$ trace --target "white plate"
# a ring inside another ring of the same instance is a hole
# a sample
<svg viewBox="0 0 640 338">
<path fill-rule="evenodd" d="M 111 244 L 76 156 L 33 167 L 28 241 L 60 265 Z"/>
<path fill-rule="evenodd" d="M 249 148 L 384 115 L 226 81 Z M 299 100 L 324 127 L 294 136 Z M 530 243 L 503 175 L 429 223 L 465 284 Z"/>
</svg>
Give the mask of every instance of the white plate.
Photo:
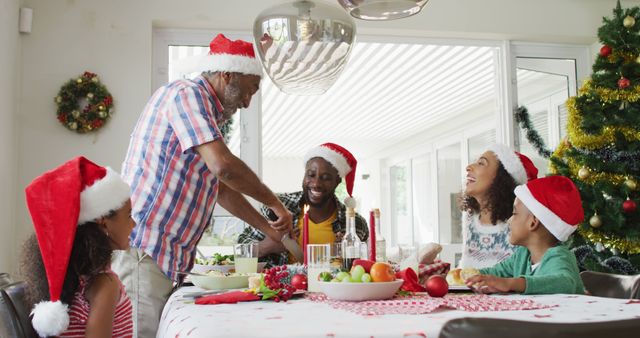
<svg viewBox="0 0 640 338">
<path fill-rule="evenodd" d="M 351 283 L 333 282 L 319 282 L 321 291 L 329 298 L 334 300 L 355 301 L 378 300 L 389 299 L 393 297 L 403 283 L 403 280 L 399 279 L 392 282 Z"/>
<path fill-rule="evenodd" d="M 451 291 L 471 291 L 471 290 L 468 286 L 464 285 L 449 285 L 449 288 L 447 288 Z"/>
<path fill-rule="evenodd" d="M 233 276 L 210 276 L 190 275 L 191 282 L 195 285 L 201 288 L 209 290 L 231 289 L 246 288 L 248 287 L 248 281 L 249 275 Z"/>
<path fill-rule="evenodd" d="M 235 265 L 210 265 L 194 264 L 193 269 L 192 267 L 191 272 L 198 274 L 205 274 L 210 271 L 219 271 L 223 273 L 231 273 L 235 272 Z M 266 262 L 258 262 L 258 268 L 256 272 L 262 272 L 262 271 L 266 265 Z"/>
</svg>

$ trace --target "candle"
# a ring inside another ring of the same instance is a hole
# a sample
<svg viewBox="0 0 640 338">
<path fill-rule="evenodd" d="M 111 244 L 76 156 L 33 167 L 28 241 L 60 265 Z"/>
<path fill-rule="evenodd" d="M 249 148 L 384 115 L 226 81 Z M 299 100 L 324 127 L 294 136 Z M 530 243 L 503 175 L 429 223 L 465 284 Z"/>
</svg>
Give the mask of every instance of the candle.
<svg viewBox="0 0 640 338">
<path fill-rule="evenodd" d="M 309 243 L 309 213 L 308 215 L 309 206 L 305 204 L 304 209 L 303 223 L 302 242 L 303 255 L 304 265 L 308 265 L 308 259 L 307 246 Z"/>
<path fill-rule="evenodd" d="M 376 228 L 374 210 L 370 210 L 369 231 L 369 238 L 370 242 L 369 249 L 369 260 L 376 262 Z"/>
</svg>

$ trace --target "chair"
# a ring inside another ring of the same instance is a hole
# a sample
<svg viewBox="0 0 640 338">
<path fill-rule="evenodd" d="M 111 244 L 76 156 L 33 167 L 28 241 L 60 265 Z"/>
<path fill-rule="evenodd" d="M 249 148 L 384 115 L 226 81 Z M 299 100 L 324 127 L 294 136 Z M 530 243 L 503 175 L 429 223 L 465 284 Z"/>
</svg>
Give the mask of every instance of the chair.
<svg viewBox="0 0 640 338">
<path fill-rule="evenodd" d="M 15 310 L 10 300 L 4 291 L 0 289 L 0 337 L 21 337 L 22 334 Z"/>
<path fill-rule="evenodd" d="M 561 338 L 622 337 L 637 337 L 640 330 L 640 320 L 635 319 L 590 323 L 546 323 L 488 318 L 458 318 L 446 322 L 440 333 L 439 338 L 494 338 L 499 337 L 522 338 L 536 338 L 540 337 L 551 338 Z"/>
<path fill-rule="evenodd" d="M 21 331 L 21 337 L 30 338 L 37 338 L 38 336 L 31 324 L 30 311 L 30 304 L 28 303 L 26 295 L 27 291 L 27 283 L 23 281 L 7 285 L 2 288 L 3 291 L 9 299 L 14 308 Z"/>
<path fill-rule="evenodd" d="M 8 273 L 0 273 L 0 287 L 2 287 L 8 284 L 11 284 L 13 281 Z"/>
<path fill-rule="evenodd" d="M 640 275 L 623 275 L 613 274 L 591 271 L 582 271 L 580 275 L 584 285 L 589 294 L 602 297 L 628 299 L 640 298 Z"/>
</svg>

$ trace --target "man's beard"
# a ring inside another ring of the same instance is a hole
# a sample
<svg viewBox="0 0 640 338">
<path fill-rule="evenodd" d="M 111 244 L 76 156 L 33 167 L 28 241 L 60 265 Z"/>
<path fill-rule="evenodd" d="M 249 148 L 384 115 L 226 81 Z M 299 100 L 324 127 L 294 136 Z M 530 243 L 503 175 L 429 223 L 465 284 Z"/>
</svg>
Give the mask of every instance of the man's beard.
<svg viewBox="0 0 640 338">
<path fill-rule="evenodd" d="M 225 89 L 224 95 L 224 99 L 222 103 L 223 111 L 223 118 L 228 121 L 237 111 L 241 96 L 239 87 L 237 79 L 233 79 Z"/>
</svg>

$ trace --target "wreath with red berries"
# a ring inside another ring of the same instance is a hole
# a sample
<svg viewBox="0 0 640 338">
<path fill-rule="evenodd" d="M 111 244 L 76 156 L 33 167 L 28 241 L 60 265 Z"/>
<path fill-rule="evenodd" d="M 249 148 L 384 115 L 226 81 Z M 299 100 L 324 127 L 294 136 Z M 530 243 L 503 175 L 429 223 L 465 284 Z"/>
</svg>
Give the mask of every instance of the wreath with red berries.
<svg viewBox="0 0 640 338">
<path fill-rule="evenodd" d="M 59 92 L 55 99 L 57 106 L 57 117 L 58 121 L 70 130 L 80 133 L 85 133 L 97 130 L 103 126 L 111 116 L 113 111 L 113 98 L 107 89 L 99 80 L 96 74 L 89 72 L 85 72 L 75 79 L 71 79 L 61 87 Z"/>
</svg>

